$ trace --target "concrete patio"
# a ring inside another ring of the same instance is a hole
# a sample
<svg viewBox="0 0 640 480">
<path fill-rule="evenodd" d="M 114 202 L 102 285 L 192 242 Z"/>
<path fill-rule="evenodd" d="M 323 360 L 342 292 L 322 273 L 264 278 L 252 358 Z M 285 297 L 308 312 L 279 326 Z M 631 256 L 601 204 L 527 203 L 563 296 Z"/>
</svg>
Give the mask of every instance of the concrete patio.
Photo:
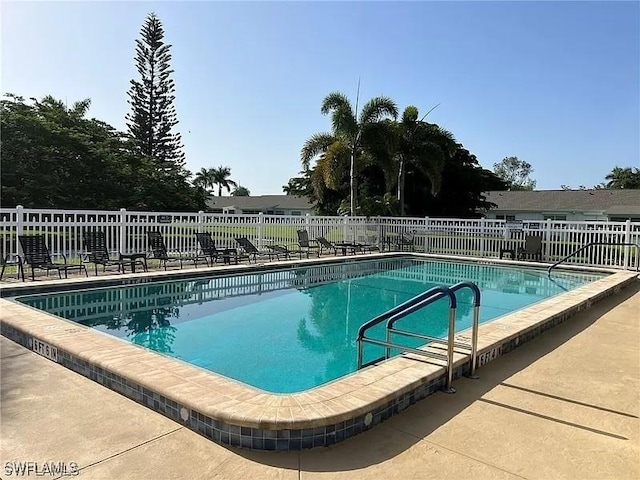
<svg viewBox="0 0 640 480">
<path fill-rule="evenodd" d="M 459 392 L 452 396 L 439 392 L 371 430 L 335 446 L 299 452 L 255 452 L 222 447 L 148 409 L 1 337 L 1 478 L 9 478 L 5 462 L 76 462 L 82 479 L 337 478 L 418 478 L 557 478 L 640 479 L 640 285 L 633 285 L 479 370 L 480 380 L 461 379 L 454 383 Z"/>
</svg>

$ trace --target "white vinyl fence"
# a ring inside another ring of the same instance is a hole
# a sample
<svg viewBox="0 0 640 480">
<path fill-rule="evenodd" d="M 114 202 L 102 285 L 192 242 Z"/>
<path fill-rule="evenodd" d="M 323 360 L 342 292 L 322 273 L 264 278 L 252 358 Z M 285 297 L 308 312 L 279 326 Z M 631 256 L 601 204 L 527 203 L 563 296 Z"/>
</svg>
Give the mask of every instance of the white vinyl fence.
<svg viewBox="0 0 640 480">
<path fill-rule="evenodd" d="M 297 229 L 307 229 L 311 239 L 322 236 L 331 241 L 353 241 L 378 244 L 387 247 L 402 233 L 415 232 L 416 251 L 432 253 L 493 258 L 498 257 L 502 249 L 516 249 L 524 244 L 525 236 L 534 234 L 543 236 L 543 261 L 554 262 L 570 254 L 582 246 L 592 242 L 640 245 L 640 222 L 595 222 L 543 221 L 507 222 L 503 220 L 385 217 L 351 217 L 218 214 L 202 212 L 191 213 L 83 210 L 28 209 L 19 207 L 0 209 L 1 229 L 0 247 L 5 254 L 20 254 L 18 235 L 45 234 L 47 243 L 52 254 L 65 254 L 70 261 L 78 260 L 83 253 L 82 231 L 89 229 L 99 229 L 105 231 L 109 251 L 116 253 L 146 252 L 147 248 L 146 230 L 160 230 L 169 250 L 184 252 L 196 251 L 198 247 L 194 233 L 202 231 L 211 233 L 218 248 L 236 247 L 235 237 L 247 237 L 260 248 L 270 245 L 297 246 Z M 591 246 L 567 261 L 569 263 L 635 269 L 639 266 L 638 248 L 612 245 Z"/>
</svg>

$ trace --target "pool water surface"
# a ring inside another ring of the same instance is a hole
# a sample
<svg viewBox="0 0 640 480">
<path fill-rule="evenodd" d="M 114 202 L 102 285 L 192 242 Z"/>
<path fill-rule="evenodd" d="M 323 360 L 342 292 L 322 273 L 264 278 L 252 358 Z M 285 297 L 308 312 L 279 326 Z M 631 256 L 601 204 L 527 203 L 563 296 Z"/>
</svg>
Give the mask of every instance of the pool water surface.
<svg viewBox="0 0 640 480">
<path fill-rule="evenodd" d="M 284 270 L 151 283 L 20 297 L 18 301 L 119 338 L 274 393 L 288 393 L 306 390 L 356 371 L 356 333 L 363 323 L 433 286 L 468 281 L 476 283 L 482 292 L 480 322 L 486 322 L 600 278 L 602 274 L 557 272 L 550 277 L 542 270 L 484 264 L 395 258 L 389 259 L 320 265 Z M 398 323 L 402 328 L 433 336 L 446 336 L 448 317 L 448 301 L 442 300 L 405 318 Z M 469 328 L 472 320 L 471 291 L 458 291 L 456 331 Z M 383 353 L 381 347 L 366 345 L 364 360 L 375 359 Z M 380 325 L 369 331 L 368 336 L 383 338 L 384 326 Z M 416 347 L 420 342 L 406 339 L 403 344 Z"/>
</svg>

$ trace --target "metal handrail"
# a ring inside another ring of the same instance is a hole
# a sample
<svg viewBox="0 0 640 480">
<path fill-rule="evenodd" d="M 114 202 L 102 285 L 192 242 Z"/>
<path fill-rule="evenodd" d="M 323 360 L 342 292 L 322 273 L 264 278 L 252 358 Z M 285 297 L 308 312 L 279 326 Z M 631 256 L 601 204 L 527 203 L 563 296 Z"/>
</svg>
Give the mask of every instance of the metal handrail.
<svg viewBox="0 0 640 480">
<path fill-rule="evenodd" d="M 471 364 L 469 378 L 478 378 L 475 374 L 477 363 L 477 347 L 479 320 L 479 309 L 481 302 L 481 292 L 477 285 L 471 282 L 460 282 L 456 284 L 448 287 L 453 293 L 464 288 L 469 288 L 472 292 L 474 297 L 473 304 L 474 310 L 473 314 L 472 333 L 472 338 L 470 344 L 454 341 L 455 328 L 449 328 L 448 337 L 446 341 L 440 338 L 424 335 L 414 333 L 403 330 L 395 329 L 394 325 L 398 320 L 407 315 L 396 314 L 387 321 L 387 342 L 391 343 L 391 334 L 395 334 L 424 339 L 433 342 L 449 345 L 460 348 L 469 348 L 471 351 Z M 411 313 L 422 307 L 418 304 L 405 310 L 406 314 Z M 448 374 L 448 383 L 452 382 L 453 369 L 449 369 Z M 448 363 L 453 364 L 453 347 L 447 351 L 452 353 Z M 385 358 L 389 358 L 390 354 L 390 349 L 388 346 L 385 351 Z"/>
<path fill-rule="evenodd" d="M 479 320 L 480 290 L 476 285 L 470 282 L 461 282 L 450 287 L 443 286 L 436 286 L 399 305 L 363 324 L 358 330 L 357 343 L 357 365 L 358 369 L 376 362 L 384 358 L 389 358 L 391 348 L 440 359 L 447 359 L 447 382 L 445 391 L 449 393 L 456 392 L 451 386 L 453 378 L 453 359 L 454 347 L 471 348 L 471 378 L 478 378 L 475 376 L 477 349 L 477 333 Z M 396 321 L 409 315 L 445 297 L 449 298 L 449 311 L 448 334 L 447 340 L 392 328 Z M 470 288 L 474 294 L 474 315 L 471 345 L 454 341 L 455 337 L 455 322 L 457 303 L 455 291 L 463 288 Z M 447 356 L 400 345 L 392 342 L 390 337 L 392 333 L 447 344 Z M 363 365 L 363 346 L 365 342 L 385 347 L 385 356 Z M 368 329 L 379 324 L 387 319 L 386 332 L 386 341 L 366 337 L 365 334 Z"/>
<path fill-rule="evenodd" d="M 638 255 L 636 263 L 636 271 L 639 271 L 640 263 L 640 245 L 635 243 L 617 242 L 591 242 L 582 246 L 562 259 L 556 262 L 547 269 L 548 275 L 551 275 L 551 270 L 570 258 L 576 255 L 589 247 L 594 246 L 631 246 L 635 247 Z"/>
</svg>

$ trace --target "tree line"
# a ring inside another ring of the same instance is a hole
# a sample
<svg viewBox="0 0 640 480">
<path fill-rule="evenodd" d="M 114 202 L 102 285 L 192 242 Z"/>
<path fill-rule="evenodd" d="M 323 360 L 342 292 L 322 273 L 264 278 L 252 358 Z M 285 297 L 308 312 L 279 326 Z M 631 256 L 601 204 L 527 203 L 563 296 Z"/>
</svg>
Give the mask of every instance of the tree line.
<svg viewBox="0 0 640 480">
<path fill-rule="evenodd" d="M 476 157 L 457 141 L 452 133 L 436 124 L 425 121 L 426 114 L 419 118 L 419 110 L 414 106 L 407 106 L 399 118 L 399 110 L 394 100 L 383 96 L 374 98 L 365 103 L 360 111 L 356 112 L 346 95 L 336 91 L 324 97 L 320 112 L 331 117 L 331 131 L 314 134 L 304 143 L 301 152 L 302 176 L 292 178 L 284 188 L 285 193 L 309 197 L 321 214 L 387 215 L 408 215 L 477 216 L 480 210 L 491 206 L 482 194 L 488 190 L 503 190 L 508 188 L 508 184 L 492 172 L 481 167 Z"/>
<path fill-rule="evenodd" d="M 135 62 L 139 78 L 132 79 L 127 93 L 130 112 L 125 116 L 127 131 L 122 132 L 103 121 L 86 118 L 90 103 L 89 98 L 69 106 L 51 96 L 37 99 L 8 94 L 0 102 L 1 129 L 2 185 L 0 201 L 3 206 L 21 205 L 34 208 L 81 208 L 104 209 L 126 208 L 139 210 L 192 211 L 204 209 L 214 186 L 228 187 L 236 184 L 229 179 L 230 171 L 227 167 L 204 169 L 192 179 L 192 173 L 187 170 L 181 135 L 174 130 L 178 122 L 174 104 L 175 86 L 172 77 L 170 45 L 164 43 L 164 31 L 160 20 L 151 12 L 142 26 L 135 50 Z M 249 194 L 246 188 L 238 186 L 233 192 L 238 195 Z"/>
</svg>

